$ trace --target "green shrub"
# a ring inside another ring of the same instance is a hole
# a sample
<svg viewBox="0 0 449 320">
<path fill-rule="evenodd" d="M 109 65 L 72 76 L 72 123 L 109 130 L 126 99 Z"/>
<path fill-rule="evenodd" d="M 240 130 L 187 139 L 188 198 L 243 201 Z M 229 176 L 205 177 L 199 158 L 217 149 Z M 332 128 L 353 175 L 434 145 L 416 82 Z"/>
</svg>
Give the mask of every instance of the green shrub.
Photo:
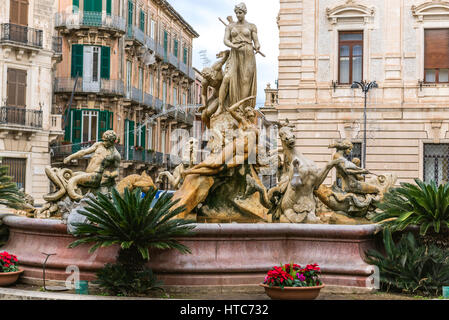
<svg viewBox="0 0 449 320">
<path fill-rule="evenodd" d="M 414 294 L 439 296 L 443 285 L 449 285 L 449 251 L 437 247 L 432 245 L 428 246 L 418 243 L 415 239 L 412 233 L 404 234 L 396 245 L 392 237 L 391 231 L 387 228 L 383 234 L 383 241 L 385 249 L 385 255 L 375 250 L 368 250 L 366 261 L 371 264 L 379 267 L 381 287 L 384 291 L 396 291 L 410 294 Z"/>
<path fill-rule="evenodd" d="M 191 221 L 174 218 L 183 211 L 185 207 L 173 208 L 178 201 L 172 201 L 173 194 L 164 193 L 159 197 L 152 208 L 150 206 L 156 195 L 157 190 L 151 188 L 143 198 L 140 188 L 131 192 L 126 188 L 123 197 L 113 188 L 111 200 L 107 195 L 98 194 L 96 199 L 92 198 L 87 202 L 87 206 L 80 213 L 88 218 L 88 223 L 76 223 L 75 236 L 82 237 L 70 244 L 72 248 L 82 244 L 89 243 L 94 244 L 90 249 L 90 253 L 101 247 L 105 247 L 116 244 L 120 246 L 116 259 L 117 265 L 110 266 L 99 272 L 100 286 L 104 286 L 108 290 L 128 295 L 133 293 L 138 294 L 154 287 L 157 283 L 153 281 L 151 270 L 145 267 L 145 263 L 151 258 L 149 248 L 162 249 L 176 249 L 182 253 L 190 253 L 190 249 L 174 238 L 191 235 L 194 227 Z"/>
<path fill-rule="evenodd" d="M 425 235 L 431 226 L 437 234 L 439 233 L 442 227 L 449 227 L 449 184 L 437 186 L 435 182 L 425 183 L 418 179 L 415 179 L 416 185 L 408 183 L 401 183 L 401 187 L 392 189 L 386 193 L 382 202 L 377 206 L 383 211 L 372 220 L 378 222 L 391 229 L 392 231 L 403 230 L 410 225 L 416 225 L 420 226 L 420 234 Z"/>
<path fill-rule="evenodd" d="M 164 291 L 161 287 L 162 282 L 157 280 L 157 279 L 150 268 L 144 268 L 139 271 L 129 271 L 126 266 L 119 264 L 108 264 L 96 273 L 97 279 L 93 283 L 99 285 L 104 292 L 110 295 L 134 296 L 139 295 L 146 295 L 153 291 L 159 290 Z"/>
</svg>

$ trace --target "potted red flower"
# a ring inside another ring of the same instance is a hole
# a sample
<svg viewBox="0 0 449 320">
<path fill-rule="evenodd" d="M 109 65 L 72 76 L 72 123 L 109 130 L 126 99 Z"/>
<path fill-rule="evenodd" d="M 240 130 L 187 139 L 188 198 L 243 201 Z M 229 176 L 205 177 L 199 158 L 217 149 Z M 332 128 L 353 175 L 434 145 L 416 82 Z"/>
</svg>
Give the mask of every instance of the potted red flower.
<svg viewBox="0 0 449 320">
<path fill-rule="evenodd" d="M 16 282 L 23 271 L 19 269 L 18 264 L 18 260 L 16 256 L 5 251 L 5 252 L 0 253 L 0 286 L 5 286 L 10 285 Z"/>
<path fill-rule="evenodd" d="M 264 287 L 267 295 L 272 299 L 289 300 L 312 300 L 318 297 L 320 291 L 324 286 L 319 277 L 320 269 L 317 264 L 308 265 L 303 268 L 299 265 L 291 263 L 280 266 L 274 266 L 267 274 L 264 281 L 260 286 Z"/>
</svg>

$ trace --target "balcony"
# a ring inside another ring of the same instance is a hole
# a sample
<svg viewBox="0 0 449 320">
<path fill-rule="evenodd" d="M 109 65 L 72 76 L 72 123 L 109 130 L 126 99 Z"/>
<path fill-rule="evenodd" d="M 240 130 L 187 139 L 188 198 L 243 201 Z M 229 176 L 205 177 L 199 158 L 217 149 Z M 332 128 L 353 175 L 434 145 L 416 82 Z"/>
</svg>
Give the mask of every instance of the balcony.
<svg viewBox="0 0 449 320">
<path fill-rule="evenodd" d="M 139 88 L 132 87 L 131 92 L 131 100 L 138 103 L 142 103 L 143 101 L 143 97 L 142 90 L 138 89 Z"/>
<path fill-rule="evenodd" d="M 146 44 L 146 41 L 144 32 L 139 28 L 135 26 L 128 26 L 127 29 L 126 37 L 129 39 L 136 40 L 139 44 L 143 45 Z"/>
<path fill-rule="evenodd" d="M 145 45 L 146 47 L 154 52 L 156 52 L 157 43 L 150 37 L 145 35 Z"/>
<path fill-rule="evenodd" d="M 55 18 L 55 28 L 79 29 L 82 27 L 94 27 L 108 29 L 125 33 L 126 29 L 126 21 L 121 17 L 107 14 L 103 12 L 80 11 L 75 13 L 61 12 L 56 13 Z"/>
<path fill-rule="evenodd" d="M 189 109 L 181 108 L 183 107 L 177 106 L 167 105 L 167 116 L 178 122 L 184 123 L 190 126 L 192 126 L 195 119 L 195 116 L 193 111 Z"/>
<path fill-rule="evenodd" d="M 154 103 L 153 102 L 153 96 L 151 94 L 145 93 L 144 92 L 143 103 L 145 105 L 151 107 L 153 107 Z"/>
<path fill-rule="evenodd" d="M 3 43 L 7 42 L 26 46 L 38 48 L 43 48 L 43 31 L 31 28 L 24 26 L 6 23 L 0 25 L 0 42 Z"/>
<path fill-rule="evenodd" d="M 188 75 L 188 68 L 186 64 L 184 62 L 180 61 L 179 64 L 179 69 L 183 74 Z"/>
<path fill-rule="evenodd" d="M 154 106 L 157 112 L 161 112 L 163 109 L 163 101 L 162 101 L 159 99 L 155 97 L 154 100 Z"/>
<path fill-rule="evenodd" d="M 189 78 L 194 81 L 195 79 L 195 72 L 193 68 L 189 67 L 188 70 L 188 75 L 187 73 L 188 78 Z"/>
<path fill-rule="evenodd" d="M 177 57 L 170 53 L 168 53 L 168 62 L 172 65 L 178 69 L 179 69 L 179 62 Z"/>
<path fill-rule="evenodd" d="M 79 78 L 76 86 L 75 93 L 94 93 L 108 95 L 124 95 L 124 83 L 120 80 L 115 80 L 101 79 L 99 83 L 94 85 L 90 83 L 84 83 L 82 79 L 83 78 Z M 70 93 L 74 90 L 75 79 L 73 78 L 55 78 L 54 91 L 56 93 Z"/>
<path fill-rule="evenodd" d="M 5 106 L 0 108 L 0 125 L 5 126 L 11 126 L 15 127 L 17 126 L 27 128 L 38 129 L 42 129 L 42 125 L 43 113 L 41 110 L 35 110 L 27 109 L 24 107 L 15 107 Z"/>
</svg>

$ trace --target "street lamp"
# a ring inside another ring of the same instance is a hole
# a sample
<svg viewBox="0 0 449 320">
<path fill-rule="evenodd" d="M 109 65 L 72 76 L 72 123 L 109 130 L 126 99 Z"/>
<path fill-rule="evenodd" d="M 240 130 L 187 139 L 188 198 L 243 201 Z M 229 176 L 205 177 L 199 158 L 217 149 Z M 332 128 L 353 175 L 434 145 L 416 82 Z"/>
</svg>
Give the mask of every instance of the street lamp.
<svg viewBox="0 0 449 320">
<path fill-rule="evenodd" d="M 365 81 L 359 81 L 361 82 L 354 81 L 350 88 L 354 89 L 361 88 L 363 93 L 364 93 L 364 135 L 363 146 L 362 163 L 362 167 L 366 169 L 366 150 L 367 130 L 367 95 L 370 89 L 373 88 L 378 88 L 376 81 L 369 82 Z"/>
</svg>

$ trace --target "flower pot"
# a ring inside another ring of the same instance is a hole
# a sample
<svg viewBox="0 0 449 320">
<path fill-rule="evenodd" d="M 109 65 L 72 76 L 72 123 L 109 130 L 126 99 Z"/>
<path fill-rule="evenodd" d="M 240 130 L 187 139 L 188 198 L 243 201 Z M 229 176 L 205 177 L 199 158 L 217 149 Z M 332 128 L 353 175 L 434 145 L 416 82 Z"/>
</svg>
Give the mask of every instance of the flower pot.
<svg viewBox="0 0 449 320">
<path fill-rule="evenodd" d="M 20 270 L 16 272 L 1 272 L 0 275 L 0 287 L 3 286 L 7 286 L 15 283 L 18 279 L 20 275 L 25 271 L 22 270 Z"/>
<path fill-rule="evenodd" d="M 317 298 L 319 294 L 321 289 L 325 286 L 324 284 L 319 286 L 307 287 L 284 287 L 284 290 L 280 287 L 275 286 L 271 287 L 265 284 L 260 284 L 261 287 L 264 287 L 266 293 L 271 299 L 278 300 L 313 300 Z"/>
</svg>

